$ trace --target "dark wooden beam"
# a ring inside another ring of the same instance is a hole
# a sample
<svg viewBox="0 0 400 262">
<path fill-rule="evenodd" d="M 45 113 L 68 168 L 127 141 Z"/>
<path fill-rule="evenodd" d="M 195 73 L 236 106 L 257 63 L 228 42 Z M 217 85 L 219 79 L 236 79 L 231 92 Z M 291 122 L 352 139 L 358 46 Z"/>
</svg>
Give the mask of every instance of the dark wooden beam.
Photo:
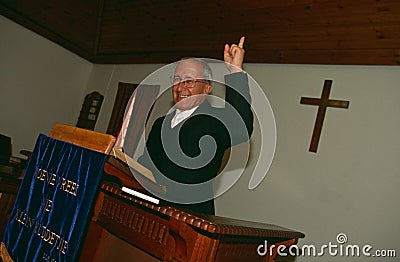
<svg viewBox="0 0 400 262">
<path fill-rule="evenodd" d="M 400 1 L 396 0 L 337 1 L 316 0 L 248 1 L 244 3 L 238 0 L 205 1 L 201 0 L 185 1 L 174 0 L 166 1 L 153 1 L 145 0 L 129 1 L 111 0 L 65 1 L 37 0 L 0 0 L 0 14 L 5 16 L 61 45 L 94 63 L 166 63 L 174 61 L 184 56 L 195 56 L 221 58 L 222 49 L 225 42 L 234 43 L 243 35 L 247 37 L 245 45 L 247 63 L 320 64 L 353 65 L 400 65 Z"/>
</svg>

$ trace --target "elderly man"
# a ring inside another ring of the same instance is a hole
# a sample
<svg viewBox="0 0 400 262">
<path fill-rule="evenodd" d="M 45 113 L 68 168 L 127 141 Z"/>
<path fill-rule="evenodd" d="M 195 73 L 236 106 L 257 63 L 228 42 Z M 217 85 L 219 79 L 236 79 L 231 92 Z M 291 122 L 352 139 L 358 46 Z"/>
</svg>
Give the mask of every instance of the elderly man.
<svg viewBox="0 0 400 262">
<path fill-rule="evenodd" d="M 245 38 L 243 36 L 238 45 L 225 45 L 224 54 L 224 60 L 230 72 L 225 78 L 226 90 L 226 108 L 213 108 L 206 98 L 212 91 L 212 73 L 210 67 L 203 59 L 193 58 L 188 58 L 180 60 L 177 65 L 172 80 L 172 94 L 175 108 L 175 112 L 157 119 L 154 123 L 147 139 L 145 153 L 137 160 L 152 170 L 160 184 L 166 185 L 167 191 L 167 201 L 162 201 L 161 205 L 167 205 L 207 214 L 214 214 L 214 207 L 212 183 L 207 182 L 216 177 L 220 169 L 224 152 L 232 146 L 248 140 L 253 130 L 253 115 L 251 111 L 251 100 L 249 92 L 247 75 L 242 71 L 243 61 L 245 52 L 243 48 Z M 190 200 L 193 193 L 202 195 L 194 201 Z"/>
</svg>

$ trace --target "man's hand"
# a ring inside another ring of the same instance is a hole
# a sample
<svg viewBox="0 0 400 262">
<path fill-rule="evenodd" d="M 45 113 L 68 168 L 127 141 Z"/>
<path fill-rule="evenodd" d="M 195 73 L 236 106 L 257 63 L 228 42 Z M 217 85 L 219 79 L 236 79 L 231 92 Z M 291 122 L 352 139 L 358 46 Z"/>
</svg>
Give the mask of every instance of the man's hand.
<svg viewBox="0 0 400 262">
<path fill-rule="evenodd" d="M 233 44 L 230 46 L 227 44 L 225 44 L 224 55 L 224 60 L 228 68 L 231 73 L 240 72 L 243 70 L 243 62 L 245 50 L 243 48 L 245 39 L 244 35 L 240 40 L 238 44 L 239 45 Z"/>
</svg>

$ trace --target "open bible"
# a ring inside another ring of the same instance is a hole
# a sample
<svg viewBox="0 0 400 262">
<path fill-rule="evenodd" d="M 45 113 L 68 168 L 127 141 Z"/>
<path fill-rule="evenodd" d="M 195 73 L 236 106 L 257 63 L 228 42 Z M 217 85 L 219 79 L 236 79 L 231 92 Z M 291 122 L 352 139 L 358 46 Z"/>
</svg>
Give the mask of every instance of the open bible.
<svg viewBox="0 0 400 262">
<path fill-rule="evenodd" d="M 135 171 L 144 176 L 156 184 L 156 180 L 154 176 L 151 171 L 144 166 L 139 163 L 134 159 L 128 155 L 124 153 L 121 149 L 117 147 L 113 147 L 110 154 L 119 159 L 128 165 L 129 167 L 134 169 Z"/>
<path fill-rule="evenodd" d="M 109 154 L 123 162 L 128 166 L 131 172 L 132 177 L 136 180 L 140 180 L 148 186 L 159 192 L 165 193 L 166 191 L 165 187 L 161 187 L 157 182 L 152 172 L 144 166 L 128 155 L 124 153 L 121 149 L 117 147 L 113 147 L 113 148 Z M 121 186 L 121 190 L 126 193 L 142 199 L 150 202 L 155 204 L 159 204 L 160 200 L 150 195 L 147 191 L 139 190 L 125 186 Z M 139 177 L 135 177 L 135 175 L 139 175 Z M 145 179 L 139 179 L 143 177 Z"/>
</svg>

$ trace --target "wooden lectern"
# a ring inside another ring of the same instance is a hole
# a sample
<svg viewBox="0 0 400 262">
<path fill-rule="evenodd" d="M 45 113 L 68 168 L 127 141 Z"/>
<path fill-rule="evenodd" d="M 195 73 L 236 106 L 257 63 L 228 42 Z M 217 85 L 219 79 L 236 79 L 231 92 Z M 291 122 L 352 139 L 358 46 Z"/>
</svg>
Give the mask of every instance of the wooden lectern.
<svg viewBox="0 0 400 262">
<path fill-rule="evenodd" d="M 165 206 L 158 206 L 130 195 L 121 190 L 121 185 L 141 191 L 145 189 L 134 179 L 128 166 L 117 158 L 110 156 L 104 167 L 104 173 L 90 223 L 80 256 L 80 261 L 109 261 L 114 260 L 151 261 L 274 261 L 277 254 L 277 247 L 283 245 L 287 247 L 297 243 L 299 238 L 303 238 L 304 234 L 274 225 L 244 221 L 215 216 L 199 214 L 194 214 L 189 211 L 181 210 Z M 71 139 L 76 140 L 77 128 L 58 125 L 52 131 L 51 136 L 70 142 L 71 137 L 68 133 L 73 134 Z M 257 248 L 265 243 L 266 240 L 269 246 L 274 245 L 272 254 L 268 253 L 264 256 L 258 255 Z M 84 146 L 85 140 L 78 139 L 78 144 Z M 84 129 L 84 133 L 91 132 Z M 106 142 L 104 147 L 109 148 Z"/>
</svg>

